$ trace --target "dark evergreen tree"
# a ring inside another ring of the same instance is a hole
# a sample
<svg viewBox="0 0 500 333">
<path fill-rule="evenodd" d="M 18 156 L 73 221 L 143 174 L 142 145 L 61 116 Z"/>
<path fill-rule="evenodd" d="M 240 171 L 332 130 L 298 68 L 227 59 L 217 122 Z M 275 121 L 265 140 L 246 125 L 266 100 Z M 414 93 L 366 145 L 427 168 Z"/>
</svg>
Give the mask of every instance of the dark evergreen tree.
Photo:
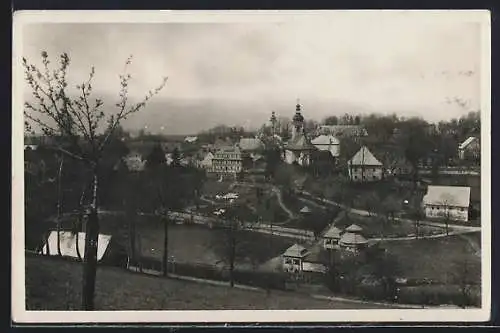
<svg viewBox="0 0 500 333">
<path fill-rule="evenodd" d="M 158 143 L 153 146 L 153 147 L 146 159 L 146 167 L 151 168 L 166 164 L 165 152 L 163 150 L 160 144 Z"/>
</svg>

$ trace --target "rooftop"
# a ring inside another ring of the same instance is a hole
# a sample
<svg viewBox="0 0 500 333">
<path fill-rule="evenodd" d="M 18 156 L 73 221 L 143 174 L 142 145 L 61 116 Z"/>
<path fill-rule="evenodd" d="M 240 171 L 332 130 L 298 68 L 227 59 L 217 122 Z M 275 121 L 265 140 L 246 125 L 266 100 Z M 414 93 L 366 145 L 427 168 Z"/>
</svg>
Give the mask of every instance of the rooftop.
<svg viewBox="0 0 500 333">
<path fill-rule="evenodd" d="M 244 151 L 249 151 L 262 149 L 264 148 L 264 144 L 263 143 L 260 139 L 256 138 L 241 138 L 238 144 L 239 148 Z"/>
<path fill-rule="evenodd" d="M 338 145 L 341 143 L 340 142 L 335 136 L 331 135 L 320 135 L 312 140 L 311 143 L 314 145 Z"/>
<path fill-rule="evenodd" d="M 470 187 L 458 186 L 440 186 L 430 185 L 427 190 L 427 194 L 423 198 L 423 204 L 444 205 L 448 205 L 462 207 L 468 207 L 470 203 Z"/>
<path fill-rule="evenodd" d="M 474 141 L 478 138 L 475 137 L 470 137 L 468 138 L 463 142 L 459 145 L 459 149 L 464 149 Z"/>
<path fill-rule="evenodd" d="M 362 235 L 358 233 L 350 232 L 345 232 L 341 237 L 339 241 L 340 246 L 341 245 L 360 245 L 367 244 L 368 242 L 366 238 Z"/>
<path fill-rule="evenodd" d="M 323 237 L 330 238 L 340 238 L 342 232 L 343 231 L 335 226 L 331 226 L 331 228 L 325 233 Z"/>
<path fill-rule="evenodd" d="M 307 250 L 305 247 L 296 243 L 287 249 L 283 254 L 283 256 L 294 257 L 302 258 L 302 257 L 306 256 L 308 251 Z"/>
<path fill-rule="evenodd" d="M 310 141 L 305 134 L 302 133 L 294 138 L 295 139 L 292 139 L 286 144 L 285 149 L 290 150 L 312 150 L 316 149 L 311 143 Z"/>
<path fill-rule="evenodd" d="M 377 166 L 382 166 L 382 164 L 370 151 L 365 145 L 350 159 L 349 164 L 352 165 Z"/>
<path fill-rule="evenodd" d="M 353 224 L 351 225 L 345 229 L 345 231 L 350 232 L 356 233 L 357 231 L 358 233 L 361 232 L 363 229 L 361 227 L 355 224 Z"/>
<path fill-rule="evenodd" d="M 368 133 L 364 127 L 360 125 L 320 125 L 318 128 L 318 132 L 321 134 L 330 134 L 337 137 L 346 136 L 354 137 L 355 136 L 367 136 Z"/>
</svg>

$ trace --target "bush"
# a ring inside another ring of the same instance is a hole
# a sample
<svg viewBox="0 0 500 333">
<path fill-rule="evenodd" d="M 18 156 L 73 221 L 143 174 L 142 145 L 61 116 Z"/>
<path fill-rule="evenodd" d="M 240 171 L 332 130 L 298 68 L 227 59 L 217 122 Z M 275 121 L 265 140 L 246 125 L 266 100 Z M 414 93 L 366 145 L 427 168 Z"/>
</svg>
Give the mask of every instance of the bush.
<svg viewBox="0 0 500 333">
<path fill-rule="evenodd" d="M 233 273 L 235 283 L 253 286 L 266 289 L 274 289 L 285 290 L 286 275 L 284 273 L 245 271 L 235 270 Z M 196 278 L 220 281 L 229 282 L 230 279 L 228 270 L 218 268 L 214 266 L 201 264 L 175 263 L 168 262 L 168 272 L 174 274 L 193 277 Z M 162 272 L 162 264 L 160 260 L 151 258 L 142 258 L 140 261 L 144 269 L 150 269 Z"/>
<path fill-rule="evenodd" d="M 408 287 L 401 287 L 398 294 L 398 301 L 402 303 L 413 304 L 436 305 L 452 304 L 459 306 L 480 306 L 480 302 L 481 302 L 479 293 L 472 293 L 466 297 L 463 294 L 460 288 L 455 285 L 441 285 L 437 286 L 430 286 Z"/>
</svg>

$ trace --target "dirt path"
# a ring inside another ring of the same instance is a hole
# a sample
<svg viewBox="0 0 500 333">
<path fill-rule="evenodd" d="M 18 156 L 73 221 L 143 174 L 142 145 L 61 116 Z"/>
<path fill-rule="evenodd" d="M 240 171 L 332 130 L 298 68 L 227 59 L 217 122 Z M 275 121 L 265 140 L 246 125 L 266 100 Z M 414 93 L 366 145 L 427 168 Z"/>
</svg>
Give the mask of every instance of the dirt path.
<svg viewBox="0 0 500 333">
<path fill-rule="evenodd" d="M 298 200 L 303 201 L 301 202 L 307 203 L 316 207 L 317 207 L 321 209 L 326 209 L 326 206 L 320 204 L 315 202 L 315 201 L 304 198 L 298 197 Z"/>
<path fill-rule="evenodd" d="M 272 191 L 276 196 L 279 204 L 282 209 L 286 212 L 289 217 L 289 219 L 294 219 L 295 217 L 295 216 L 291 210 L 287 208 L 283 201 L 281 192 L 277 187 L 273 187 L 272 190 Z"/>
<path fill-rule="evenodd" d="M 327 204 L 339 207 L 351 213 L 363 216 L 377 216 L 380 214 L 372 213 L 368 211 L 360 209 L 356 209 L 348 207 L 339 203 L 326 199 L 322 201 Z M 481 227 L 469 226 L 459 225 L 453 224 L 449 224 L 449 229 L 454 230 L 460 230 L 470 232 L 476 232 L 481 231 Z M 430 221 L 419 221 L 420 225 L 424 225 L 445 228 L 446 224 L 445 223 Z M 395 220 L 404 222 L 415 223 L 414 220 L 404 218 L 396 217 Z M 320 200 L 319 198 L 308 192 L 302 190 L 302 194 L 312 198 L 316 200 Z"/>
</svg>

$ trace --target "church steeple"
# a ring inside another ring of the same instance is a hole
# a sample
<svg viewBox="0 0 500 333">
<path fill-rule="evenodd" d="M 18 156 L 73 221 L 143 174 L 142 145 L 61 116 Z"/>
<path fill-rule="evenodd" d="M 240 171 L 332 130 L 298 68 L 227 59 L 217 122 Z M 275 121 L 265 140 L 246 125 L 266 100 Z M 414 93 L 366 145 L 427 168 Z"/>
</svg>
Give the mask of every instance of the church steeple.
<svg viewBox="0 0 500 333">
<path fill-rule="evenodd" d="M 304 118 L 301 112 L 301 106 L 300 101 L 301 100 L 297 99 L 296 110 L 295 114 L 292 120 L 293 124 L 292 133 L 292 139 L 296 137 L 297 135 L 305 133 L 304 132 Z"/>
<path fill-rule="evenodd" d="M 272 116 L 271 114 L 270 120 L 272 133 L 273 137 L 276 133 L 276 129 L 277 119 L 275 112 L 276 111 L 272 111 Z"/>
</svg>

